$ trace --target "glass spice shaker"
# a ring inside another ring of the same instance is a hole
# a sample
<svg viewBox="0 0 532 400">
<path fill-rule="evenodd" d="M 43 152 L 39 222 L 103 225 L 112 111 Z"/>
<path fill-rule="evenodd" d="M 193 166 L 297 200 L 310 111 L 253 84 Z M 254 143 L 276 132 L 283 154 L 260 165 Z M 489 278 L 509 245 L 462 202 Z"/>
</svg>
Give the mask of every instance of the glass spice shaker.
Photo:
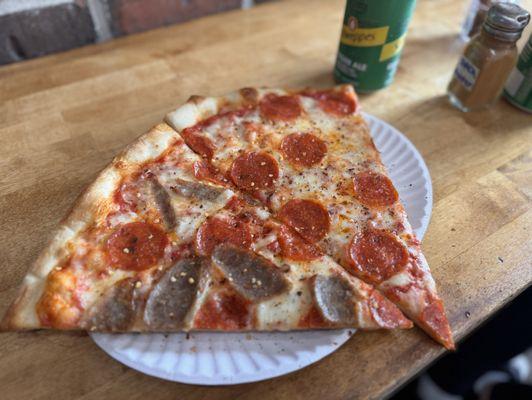
<svg viewBox="0 0 532 400">
<path fill-rule="evenodd" d="M 482 26 L 481 32 L 474 36 L 465 49 L 464 53 L 459 61 L 447 90 L 450 102 L 462 111 L 469 111 L 483 108 L 494 103 L 501 93 L 505 83 L 516 62 L 518 54 L 516 43 L 530 19 L 529 13 L 518 5 L 509 3 L 497 3 L 489 9 L 487 17 Z"/>
<path fill-rule="evenodd" d="M 509 3 L 520 4 L 520 0 L 471 0 L 469 8 L 461 30 L 460 36 L 463 41 L 466 42 L 472 37 L 477 34 L 480 30 L 490 8 L 492 6 L 496 3 L 504 2 Z"/>
</svg>

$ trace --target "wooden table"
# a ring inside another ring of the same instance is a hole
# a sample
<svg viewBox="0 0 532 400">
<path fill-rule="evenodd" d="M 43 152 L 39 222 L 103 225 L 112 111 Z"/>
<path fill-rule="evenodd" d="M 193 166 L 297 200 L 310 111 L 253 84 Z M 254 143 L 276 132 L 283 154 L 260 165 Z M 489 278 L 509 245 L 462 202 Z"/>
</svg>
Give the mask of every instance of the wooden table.
<svg viewBox="0 0 532 400">
<path fill-rule="evenodd" d="M 244 86 L 326 86 L 334 83 L 331 77 L 345 0 L 273 2 L 247 11 L 231 12 L 45 58 L 0 68 L 0 227 L 0 252 L 2 272 L 0 283 L 0 314 L 5 310 L 27 270 L 74 199 L 118 150 L 151 126 L 191 94 L 220 94 Z M 490 111 L 465 115 L 449 106 L 443 94 L 461 48 L 455 41 L 465 6 L 458 0 L 424 0 L 418 5 L 395 83 L 389 89 L 362 97 L 363 108 L 402 130 L 420 150 L 432 174 L 435 200 L 432 219 L 423 246 L 446 306 L 456 339 L 461 339 L 531 283 L 532 279 L 531 253 L 532 191 L 532 117 L 501 101 Z M 404 332 L 359 333 L 333 355 L 303 370 L 265 382 L 227 387 L 190 386 L 151 378 L 119 364 L 97 348 L 87 335 L 46 332 L 0 334 L 0 385 L 3 399 L 216 399 L 333 399 L 376 398 L 386 395 L 443 353 L 442 348 L 415 329 Z M 524 1 L 531 10 L 532 0 Z"/>
</svg>

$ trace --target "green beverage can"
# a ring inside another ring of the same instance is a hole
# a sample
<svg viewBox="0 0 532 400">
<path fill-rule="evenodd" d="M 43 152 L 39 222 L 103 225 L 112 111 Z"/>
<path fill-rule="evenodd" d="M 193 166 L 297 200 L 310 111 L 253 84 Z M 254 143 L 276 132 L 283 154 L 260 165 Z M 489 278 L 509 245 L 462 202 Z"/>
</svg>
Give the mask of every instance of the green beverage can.
<svg viewBox="0 0 532 400">
<path fill-rule="evenodd" d="M 519 58 L 516 66 L 512 72 L 506 83 L 504 91 L 504 95 L 508 101 L 517 107 L 532 114 L 532 33 L 527 43 L 524 47 Z"/>
<path fill-rule="evenodd" d="M 347 0 L 339 48 L 334 73 L 337 81 L 353 84 L 358 92 L 371 92 L 388 86 L 393 80 L 399 62 L 400 56 L 405 40 L 407 28 L 417 0 Z"/>
</svg>

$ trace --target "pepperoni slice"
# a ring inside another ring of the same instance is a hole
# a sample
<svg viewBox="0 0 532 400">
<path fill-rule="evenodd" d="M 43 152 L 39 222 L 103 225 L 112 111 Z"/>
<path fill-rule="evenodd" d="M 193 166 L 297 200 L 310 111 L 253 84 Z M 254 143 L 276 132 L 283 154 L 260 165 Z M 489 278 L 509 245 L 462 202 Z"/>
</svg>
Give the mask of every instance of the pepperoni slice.
<svg viewBox="0 0 532 400">
<path fill-rule="evenodd" d="M 251 246 L 252 238 L 249 226 L 244 222 L 232 217 L 220 217 L 215 216 L 206 220 L 200 227 L 196 235 L 196 249 L 200 255 L 210 256 L 215 248 L 218 244 L 227 243 L 232 244 L 239 247 L 248 249 Z"/>
<path fill-rule="evenodd" d="M 118 268 L 129 270 L 143 270 L 152 266 L 163 256 L 165 247 L 167 243 L 167 238 L 164 232 L 158 227 L 149 223 L 139 222 L 133 222 L 121 226 L 108 238 L 106 245 L 111 263 Z"/>
<path fill-rule="evenodd" d="M 266 153 L 262 152 L 249 152 L 241 155 L 234 160 L 230 172 L 230 176 L 235 185 L 241 189 L 250 191 L 262 189 L 269 189 L 273 190 L 276 179 L 279 177 L 279 169 L 277 161 L 273 157 Z"/>
<path fill-rule="evenodd" d="M 447 320 L 443 306 L 442 301 L 438 299 L 434 299 L 422 312 L 420 318 L 421 322 L 427 326 L 432 332 L 433 336 L 448 349 L 454 349 L 454 344 L 451 331 Z"/>
<path fill-rule="evenodd" d="M 263 118 L 275 121 L 291 121 L 298 117 L 302 111 L 298 96 L 280 96 L 270 93 L 263 98 L 259 105 L 260 113 Z"/>
<path fill-rule="evenodd" d="M 398 194 L 390 179 L 382 174 L 370 171 L 366 171 L 356 174 L 353 181 L 355 197 L 363 204 L 370 207 L 381 207 L 390 206 L 398 200 Z"/>
<path fill-rule="evenodd" d="M 313 304 L 307 313 L 307 314 L 302 317 L 298 322 L 298 328 L 320 328 L 329 327 L 332 325 L 324 319 L 321 313 L 318 308 Z"/>
<path fill-rule="evenodd" d="M 314 243 L 322 239 L 329 232 L 330 226 L 330 221 L 328 213 L 320 203 L 312 200 L 294 199 L 284 204 L 279 212 L 279 216 L 282 221 L 292 228 L 308 241 Z"/>
<path fill-rule="evenodd" d="M 205 181 L 214 183 L 219 185 L 226 186 L 228 183 L 228 179 L 213 166 L 208 162 L 203 160 L 199 161 L 195 161 L 193 165 L 194 177 L 201 181 Z"/>
<path fill-rule="evenodd" d="M 393 302 L 396 303 L 400 302 L 410 290 L 415 289 L 415 285 L 414 282 L 410 281 L 409 282 L 403 285 L 399 286 L 391 286 L 386 288 L 385 292 L 384 292 L 387 298 Z"/>
<path fill-rule="evenodd" d="M 400 310 L 387 300 L 377 291 L 373 291 L 370 296 L 369 300 L 370 304 L 370 309 L 372 317 L 379 327 L 387 329 L 400 328 L 408 328 L 412 327 L 412 322 L 406 318 L 400 311 Z"/>
<path fill-rule="evenodd" d="M 222 291 L 211 294 L 196 315 L 194 322 L 194 328 L 199 329 L 241 330 L 250 327 L 252 319 L 252 315 L 250 311 L 250 302 L 238 294 L 233 292 Z"/>
<path fill-rule="evenodd" d="M 294 133 L 287 136 L 282 140 L 280 148 L 288 160 L 294 164 L 306 167 L 310 167 L 314 165 L 319 164 L 324 157 L 327 151 L 327 147 L 324 141 L 312 134 L 308 133 Z"/>
<path fill-rule="evenodd" d="M 214 169 L 210 164 L 202 160 L 200 161 L 195 161 L 193 165 L 193 170 L 195 178 L 199 180 L 204 180 L 215 181 L 216 177 Z"/>
<path fill-rule="evenodd" d="M 344 116 L 352 114 L 356 111 L 358 105 L 357 102 L 356 97 L 346 92 L 330 91 L 318 91 L 316 92 L 305 92 L 303 95 L 316 99 L 321 109 L 326 112 L 338 116 Z"/>
<path fill-rule="evenodd" d="M 272 252 L 274 255 L 278 255 L 280 254 L 282 250 L 280 244 L 278 240 L 274 240 L 276 241 L 271 242 L 266 246 L 268 250 Z"/>
<path fill-rule="evenodd" d="M 406 249 L 393 234 L 383 230 L 368 229 L 353 239 L 348 250 L 350 258 L 354 267 L 354 273 L 362 279 L 378 284 L 386 280 L 403 269 L 406 265 L 408 261 L 408 253 Z"/>
<path fill-rule="evenodd" d="M 201 156 L 209 160 L 212 159 L 214 152 L 216 148 L 210 139 L 199 134 L 196 127 L 190 127 L 192 128 L 187 128 L 182 131 L 181 134 L 187 145 L 195 152 Z"/>
<path fill-rule="evenodd" d="M 278 235 L 278 239 L 282 256 L 288 259 L 299 261 L 310 261 L 318 258 L 323 255 L 317 247 L 304 241 L 299 235 L 286 226 L 281 226 Z"/>
</svg>

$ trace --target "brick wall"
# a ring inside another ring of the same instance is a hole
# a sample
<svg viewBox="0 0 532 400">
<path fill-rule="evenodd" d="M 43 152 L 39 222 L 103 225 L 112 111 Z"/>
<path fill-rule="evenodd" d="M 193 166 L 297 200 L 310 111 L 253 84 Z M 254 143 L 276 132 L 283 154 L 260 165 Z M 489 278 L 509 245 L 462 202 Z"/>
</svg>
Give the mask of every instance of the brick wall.
<svg viewBox="0 0 532 400">
<path fill-rule="evenodd" d="M 211 14 L 244 7 L 250 7 L 268 0 L 0 0 L 0 65 L 62 51 L 92 43 L 108 40 L 114 37 L 135 33 L 162 26 L 181 22 Z"/>
</svg>

